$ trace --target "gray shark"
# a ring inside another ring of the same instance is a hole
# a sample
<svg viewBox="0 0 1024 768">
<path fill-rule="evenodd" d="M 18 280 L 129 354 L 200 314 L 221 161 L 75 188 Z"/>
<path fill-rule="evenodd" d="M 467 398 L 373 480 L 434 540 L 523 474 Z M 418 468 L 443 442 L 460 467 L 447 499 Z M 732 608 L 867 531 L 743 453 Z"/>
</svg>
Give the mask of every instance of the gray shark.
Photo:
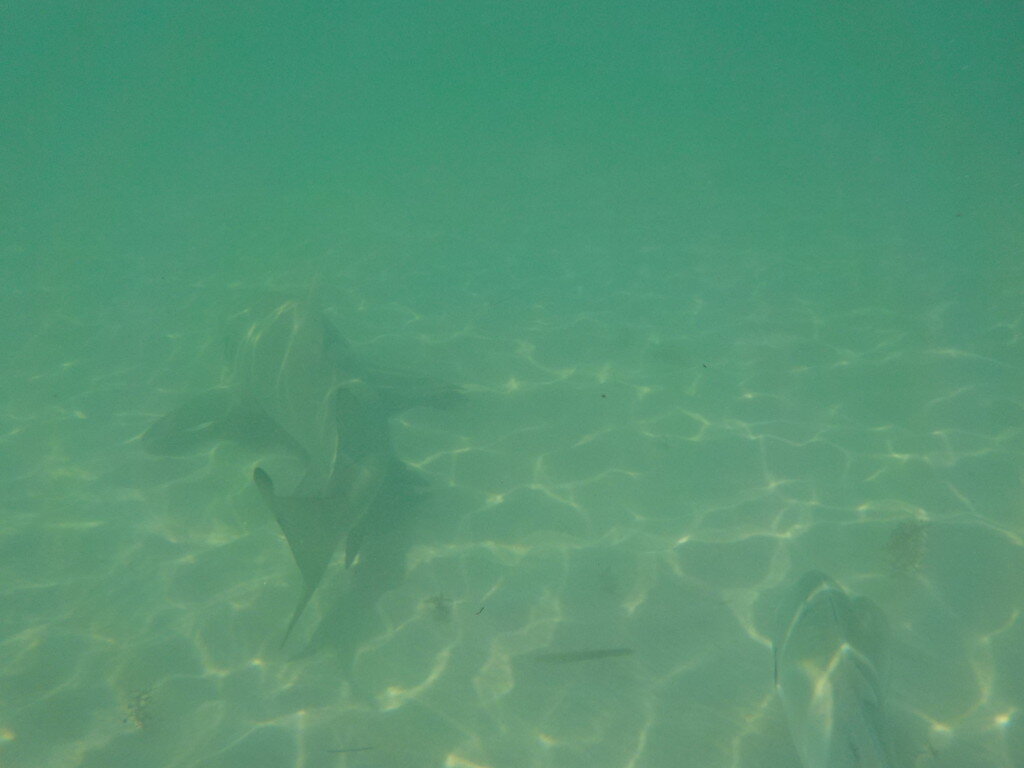
<svg viewBox="0 0 1024 768">
<path fill-rule="evenodd" d="M 889 768 L 893 765 L 884 692 L 888 668 L 887 624 L 878 606 L 865 598 L 851 598 L 840 586 L 819 571 L 805 573 L 779 607 L 774 635 L 775 679 L 777 692 L 782 702 L 793 739 L 804 768 Z"/>
<path fill-rule="evenodd" d="M 141 438 L 144 448 L 157 455 L 185 455 L 217 441 L 231 441 L 286 451 L 299 459 L 304 474 L 290 495 L 280 494 L 268 472 L 257 466 L 253 481 L 285 536 L 303 579 L 304 589 L 283 637 L 284 645 L 325 574 L 343 540 L 345 568 L 353 565 L 365 540 L 394 513 L 393 507 L 410 503 L 424 482 L 393 453 L 388 419 L 395 413 L 418 404 L 446 408 L 462 400 L 459 389 L 429 379 L 363 365 L 324 315 L 310 301 L 287 301 L 249 318 L 229 356 L 230 374 L 223 384 L 188 399 L 152 425 Z"/>
</svg>

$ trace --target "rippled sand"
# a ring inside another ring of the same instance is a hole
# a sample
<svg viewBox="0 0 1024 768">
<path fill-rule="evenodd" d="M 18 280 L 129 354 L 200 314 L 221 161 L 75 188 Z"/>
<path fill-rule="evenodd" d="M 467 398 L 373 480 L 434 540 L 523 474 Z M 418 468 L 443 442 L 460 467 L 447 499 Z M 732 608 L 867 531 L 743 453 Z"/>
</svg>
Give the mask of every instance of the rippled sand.
<svg viewBox="0 0 1024 768">
<path fill-rule="evenodd" d="M 405 531 L 392 531 L 402 567 L 400 585 L 345 616 L 331 610 L 351 587 L 337 564 L 298 631 L 309 641 L 326 625 L 315 653 L 280 653 L 276 645 L 301 586 L 297 569 L 250 481 L 257 453 L 226 445 L 182 460 L 147 457 L 133 439 L 182 393 L 210 384 L 220 370 L 223 309 L 253 300 L 257 286 L 177 288 L 189 301 L 161 312 L 115 306 L 85 314 L 49 303 L 17 356 L 4 407 L 4 525 L 0 530 L 3 664 L 0 668 L 0 761 L 5 766 L 323 767 L 656 767 L 751 768 L 797 764 L 773 687 L 769 626 L 779 592 L 804 570 L 817 568 L 881 605 L 893 628 L 894 652 L 889 694 L 905 765 L 1010 768 L 1024 762 L 1024 556 L 1020 483 L 1024 440 L 1020 315 L 1010 295 L 996 295 L 968 328 L 940 305 L 859 294 L 798 292 L 782 274 L 715 274 L 711 268 L 664 273 L 657 279 L 615 274 L 581 292 L 582 277 L 466 279 L 440 298 L 419 298 L 343 271 L 324 281 L 324 308 L 362 354 L 461 384 L 470 402 L 452 411 L 413 410 L 392 424 L 398 455 L 429 478 L 433 490 Z M 558 663 L 537 664 L 537 655 L 575 653 Z"/>
</svg>

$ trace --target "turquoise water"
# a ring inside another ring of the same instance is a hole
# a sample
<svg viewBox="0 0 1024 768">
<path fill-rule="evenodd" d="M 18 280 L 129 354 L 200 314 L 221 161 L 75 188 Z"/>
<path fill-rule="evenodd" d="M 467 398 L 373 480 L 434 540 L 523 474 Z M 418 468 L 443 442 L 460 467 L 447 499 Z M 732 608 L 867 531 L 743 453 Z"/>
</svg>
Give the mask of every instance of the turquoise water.
<svg viewBox="0 0 1024 768">
<path fill-rule="evenodd" d="M 0 8 L 0 350 L 0 766 L 276 768 L 797 766 L 799 758 L 772 680 L 775 606 L 804 572 L 817 568 L 879 607 L 889 624 L 886 712 L 900 767 L 1007 768 L 1024 765 L 1024 143 L 1024 5 L 1012 3 L 146 3 L 13 3 Z M 187 396 L 222 381 L 237 319 L 254 306 L 316 291 L 318 306 L 362 359 L 461 386 L 466 402 L 450 410 L 410 408 L 389 421 L 394 453 L 430 483 L 411 516 L 374 533 L 382 571 L 361 581 L 335 561 L 289 649 L 278 646 L 302 584 L 286 543 L 251 480 L 274 456 L 227 441 L 175 459 L 142 451 L 139 435 Z M 629 648 L 600 659 L 543 663 L 538 655 Z"/>
</svg>

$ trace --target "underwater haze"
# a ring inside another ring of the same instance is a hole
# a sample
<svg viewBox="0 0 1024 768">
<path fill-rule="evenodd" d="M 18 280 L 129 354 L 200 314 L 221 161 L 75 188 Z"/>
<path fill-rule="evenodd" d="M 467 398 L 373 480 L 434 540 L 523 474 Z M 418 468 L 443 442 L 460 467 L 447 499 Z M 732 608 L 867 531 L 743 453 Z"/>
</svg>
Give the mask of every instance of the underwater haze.
<svg viewBox="0 0 1024 768">
<path fill-rule="evenodd" d="M 1013 768 L 1024 763 L 1024 5 L 1018 0 L 548 2 L 13 0 L 0 8 L 0 767 L 20 768 Z"/>
</svg>

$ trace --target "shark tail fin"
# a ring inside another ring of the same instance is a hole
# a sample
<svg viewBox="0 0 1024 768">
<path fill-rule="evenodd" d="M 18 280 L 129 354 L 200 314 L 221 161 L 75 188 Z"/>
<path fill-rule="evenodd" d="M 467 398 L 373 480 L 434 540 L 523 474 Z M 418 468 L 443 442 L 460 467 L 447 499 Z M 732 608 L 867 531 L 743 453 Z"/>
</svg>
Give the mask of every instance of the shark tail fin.
<svg viewBox="0 0 1024 768">
<path fill-rule="evenodd" d="M 311 587 L 307 585 L 295 609 L 280 643 L 278 647 L 280 649 L 284 648 L 290 637 L 292 630 L 298 622 L 315 591 L 315 586 Z"/>
<path fill-rule="evenodd" d="M 337 521 L 337 510 L 338 500 L 334 498 L 298 497 L 285 497 L 277 495 L 272 479 L 261 467 L 254 470 L 253 478 L 256 486 L 284 534 L 303 579 L 304 589 L 282 641 L 282 646 L 286 643 L 294 627 L 300 618 L 322 580 L 343 535 L 343 531 Z"/>
</svg>

